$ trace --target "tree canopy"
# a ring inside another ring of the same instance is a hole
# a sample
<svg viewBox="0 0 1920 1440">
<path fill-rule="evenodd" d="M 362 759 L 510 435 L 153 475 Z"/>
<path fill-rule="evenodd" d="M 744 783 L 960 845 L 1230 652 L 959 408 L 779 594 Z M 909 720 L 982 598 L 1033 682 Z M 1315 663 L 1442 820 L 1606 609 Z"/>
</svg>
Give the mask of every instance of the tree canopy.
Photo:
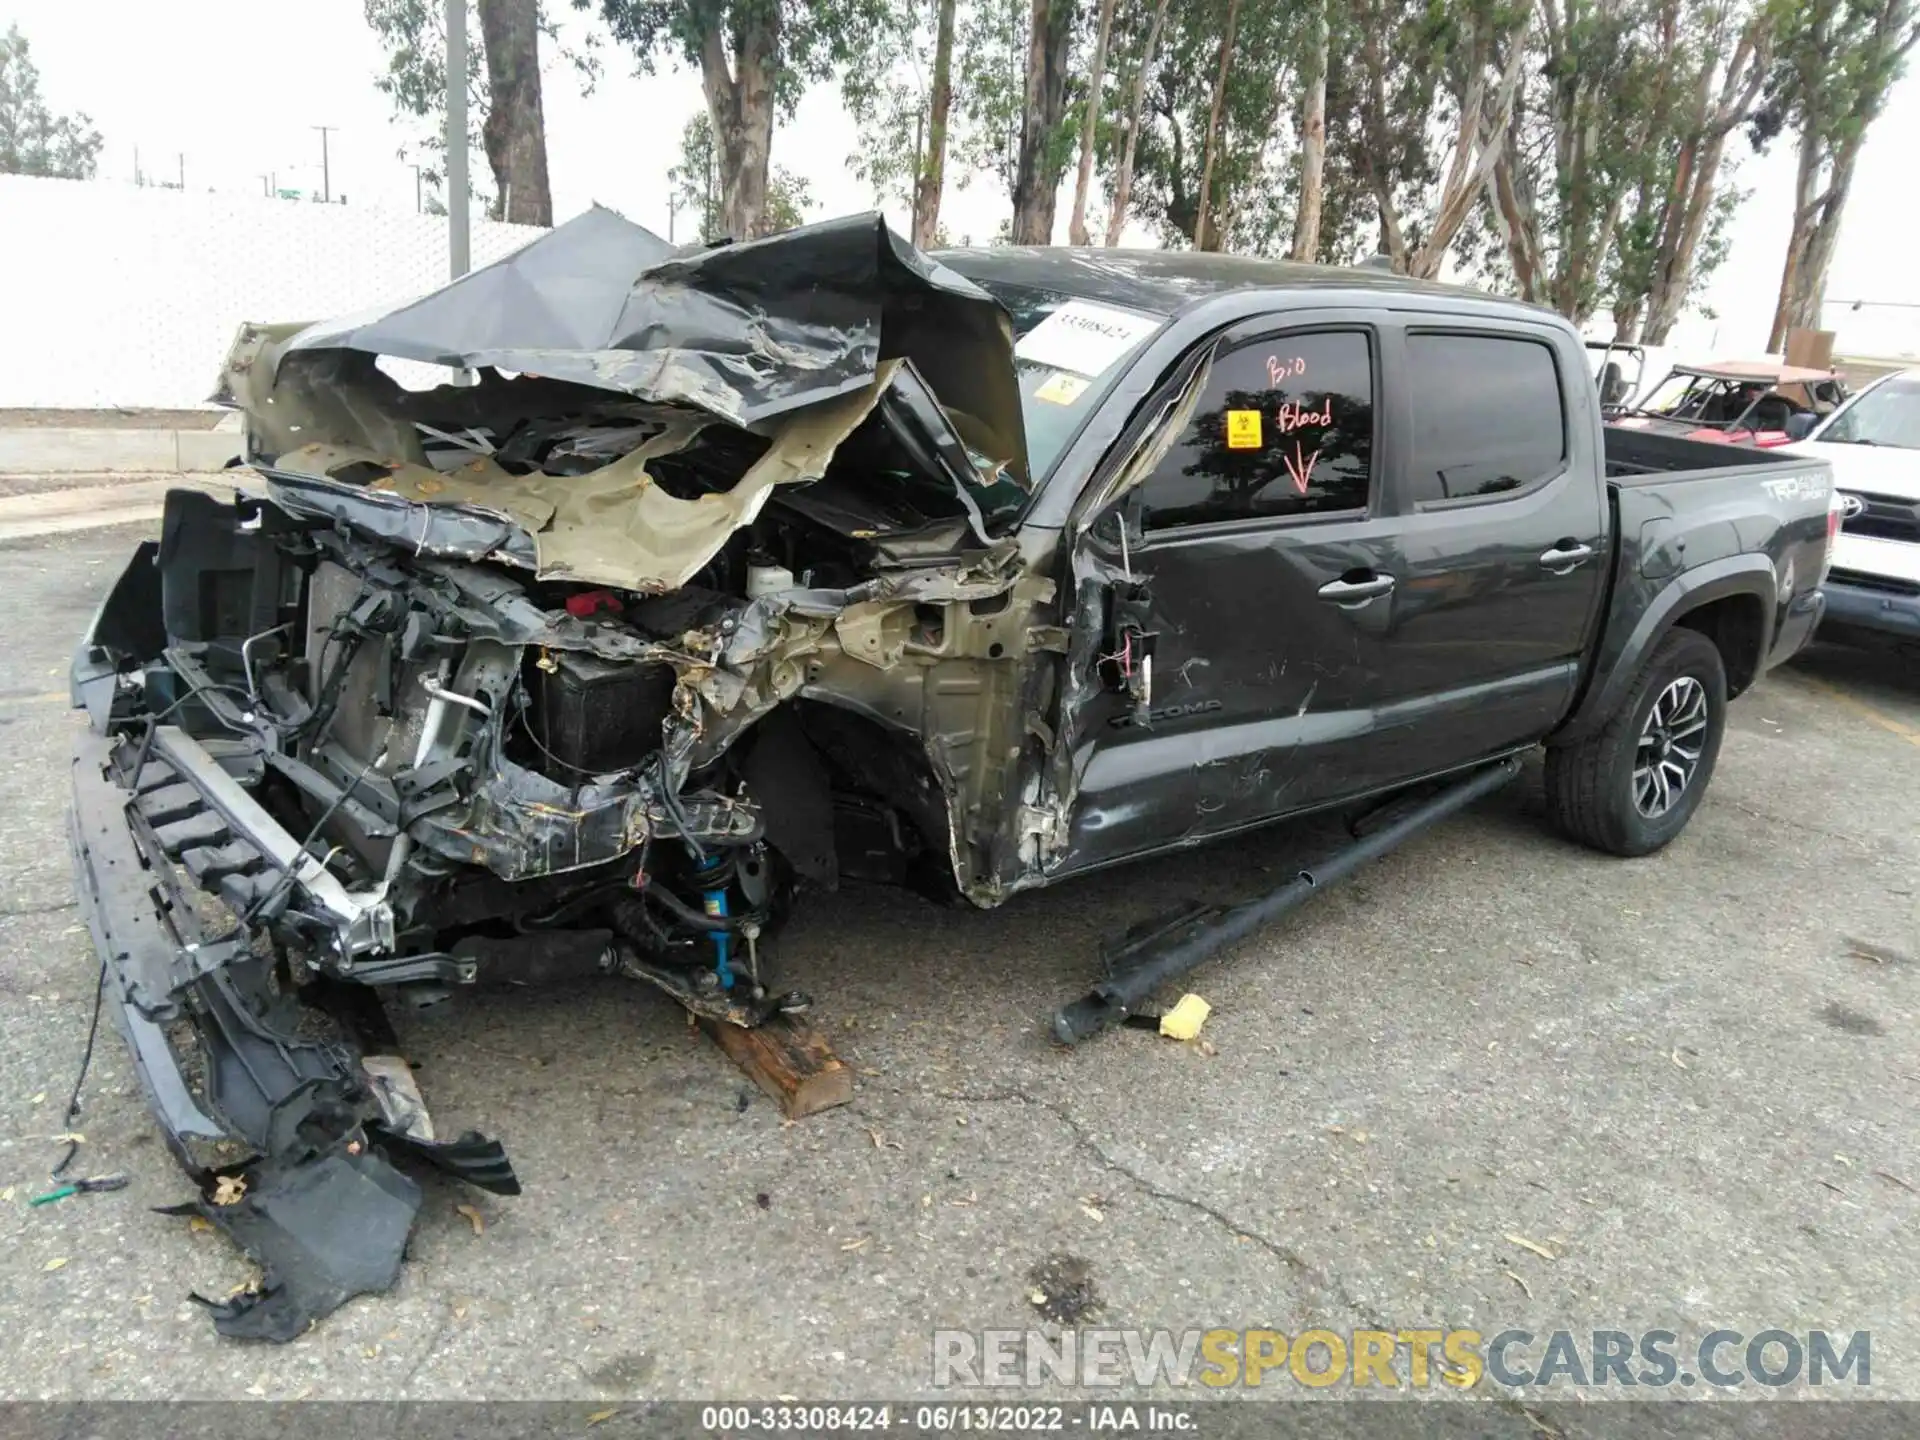
<svg viewBox="0 0 1920 1440">
<path fill-rule="evenodd" d="M 836 79 L 860 139 L 847 164 L 881 203 L 910 209 L 912 238 L 929 245 L 942 234 L 942 197 L 969 184 L 997 187 L 1008 206 L 1000 240 L 1116 244 L 1130 227 L 1167 243 L 1351 264 L 1372 253 L 1413 277 L 1467 277 L 1551 306 L 1577 321 L 1608 313 L 1621 336 L 1662 342 L 1728 249 L 1741 154 L 1791 132 L 1802 163 L 1776 328 L 1814 323 L 1860 144 L 1920 32 L 1912 0 L 1083 0 L 570 0 L 598 17 L 644 75 L 667 63 L 699 74 L 706 111 L 685 133 L 673 184 L 706 238 L 750 238 L 796 222 L 808 209 L 804 183 L 772 164 L 774 135 L 808 86 Z M 428 114 L 438 84 L 432 0 L 363 0 L 396 57 L 381 85 L 407 113 Z M 470 78 L 478 118 L 501 80 L 477 57 Z M 531 5 L 534 0 L 474 0 L 484 6 Z"/>
<path fill-rule="evenodd" d="M 31 57 L 28 40 L 14 24 L 0 40 L 0 172 L 72 179 L 92 179 L 104 141 L 86 114 L 55 115 L 41 96 L 39 71 Z"/>
</svg>

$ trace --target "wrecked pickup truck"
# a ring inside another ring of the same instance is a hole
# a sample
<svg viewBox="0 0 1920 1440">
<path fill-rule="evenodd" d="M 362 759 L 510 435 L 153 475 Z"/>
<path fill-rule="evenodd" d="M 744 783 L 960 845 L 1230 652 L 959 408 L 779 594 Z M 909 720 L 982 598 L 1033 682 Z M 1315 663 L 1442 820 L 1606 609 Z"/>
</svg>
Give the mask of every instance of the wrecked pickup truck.
<svg viewBox="0 0 1920 1440">
<path fill-rule="evenodd" d="M 604 975 L 653 983 L 708 1020 L 750 1026 L 805 1002 L 773 981 L 767 945 L 797 887 L 876 879 L 988 906 L 1076 874 L 1312 811 L 1347 810 L 1355 841 L 1261 901 L 1181 916 L 1130 939 L 1095 990 L 1053 1018 L 1069 1042 L 1122 1018 L 1160 981 L 1515 773 L 1520 755 L 1545 741 L 1547 809 L 1566 833 L 1616 855 L 1653 852 L 1688 823 L 1714 769 L 1728 700 L 1801 645 L 1817 621 L 1834 511 L 1825 465 L 1604 428 L 1577 333 L 1546 311 L 1390 276 L 1204 255 L 1014 248 L 920 255 L 868 216 L 751 243 L 682 251 L 599 209 L 410 305 L 337 324 L 245 327 L 227 360 L 220 398 L 245 412 L 249 494 L 173 493 L 157 541 L 140 546 L 76 653 L 72 692 L 91 717 L 73 763 L 73 853 L 108 1003 L 174 1149 L 203 1185 L 199 1209 L 263 1263 L 260 1287 L 214 1307 L 222 1333 L 286 1340 L 351 1295 L 391 1285 L 421 1196 L 403 1160 L 510 1193 L 519 1183 L 496 1139 L 437 1136 L 381 1006 L 440 999 L 468 987 Z"/>
</svg>

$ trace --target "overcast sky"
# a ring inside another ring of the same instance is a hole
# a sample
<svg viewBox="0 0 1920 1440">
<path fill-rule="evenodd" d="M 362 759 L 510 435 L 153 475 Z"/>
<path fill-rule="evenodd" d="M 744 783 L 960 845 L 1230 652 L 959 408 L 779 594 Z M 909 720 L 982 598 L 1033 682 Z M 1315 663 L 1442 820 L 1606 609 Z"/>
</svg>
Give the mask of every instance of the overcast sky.
<svg viewBox="0 0 1920 1440">
<path fill-rule="evenodd" d="M 188 7 L 143 0 L 0 0 L 0 23 L 17 22 L 32 44 L 45 95 L 57 110 L 85 109 L 106 139 L 101 176 L 131 180 L 136 166 L 171 181 L 183 162 L 188 188 L 259 193 L 268 174 L 284 187 L 319 189 L 322 125 L 330 126 L 331 189 L 355 205 L 414 208 L 414 175 L 396 154 L 409 137 L 373 84 L 384 58 L 356 0 L 198 0 Z M 698 82 L 689 72 L 636 77 L 623 51 L 608 45 L 604 75 L 592 97 L 581 96 L 570 69 L 548 65 L 545 100 L 555 217 L 564 219 L 597 200 L 664 234 L 668 227 L 666 170 L 675 160 L 681 126 L 702 105 Z M 1920 272 L 1910 260 L 1920 205 L 1913 179 L 1913 153 L 1920 140 L 1920 82 L 1907 80 L 1877 124 L 1861 162 L 1828 293 L 1831 300 L 1920 303 Z M 1691 327 L 1691 342 L 1727 351 L 1757 350 L 1764 342 L 1786 238 L 1793 164 L 1789 146 L 1777 144 L 1772 155 L 1744 158 L 1737 183 L 1754 191 L 1737 224 L 1734 250 L 1712 283 L 1709 302 L 1721 318 Z M 833 86 L 818 86 L 774 141 L 774 160 L 804 174 L 812 183 L 815 219 L 872 207 L 873 197 L 847 166 L 858 139 Z M 953 174 L 942 214 L 951 234 L 984 240 L 993 234 L 1010 203 L 989 175 L 959 187 Z M 1920 351 L 1920 309 L 1869 312 L 1858 337 L 1886 335 L 1874 348 Z M 549 0 L 564 28 L 577 32 L 586 22 L 563 0 Z M 1063 200 L 1058 223 L 1063 240 L 1068 204 Z"/>
</svg>

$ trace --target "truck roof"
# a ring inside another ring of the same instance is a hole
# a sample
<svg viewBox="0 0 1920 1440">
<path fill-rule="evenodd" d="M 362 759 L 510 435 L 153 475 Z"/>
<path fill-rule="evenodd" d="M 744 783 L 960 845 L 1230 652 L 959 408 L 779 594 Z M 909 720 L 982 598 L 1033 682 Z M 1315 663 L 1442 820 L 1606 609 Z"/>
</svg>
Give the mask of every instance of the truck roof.
<svg viewBox="0 0 1920 1440">
<path fill-rule="evenodd" d="M 1382 269 L 1307 264 L 1240 255 L 1183 250 L 1037 246 L 994 246 L 935 251 L 933 257 L 971 280 L 1056 291 L 1072 296 L 1142 310 L 1169 314 L 1212 295 L 1237 289 L 1362 292 L 1442 297 L 1507 308 L 1536 317 L 1550 310 L 1462 286 L 1413 279 Z"/>
</svg>

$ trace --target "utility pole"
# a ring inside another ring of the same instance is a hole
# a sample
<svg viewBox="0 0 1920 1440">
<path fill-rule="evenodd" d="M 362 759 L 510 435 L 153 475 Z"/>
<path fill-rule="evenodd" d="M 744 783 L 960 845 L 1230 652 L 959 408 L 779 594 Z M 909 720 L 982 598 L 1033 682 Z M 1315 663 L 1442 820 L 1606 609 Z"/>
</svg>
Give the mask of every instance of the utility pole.
<svg viewBox="0 0 1920 1440">
<path fill-rule="evenodd" d="M 178 169 L 177 173 L 178 185 L 179 190 L 183 193 L 185 188 L 184 181 L 184 154 L 177 152 L 177 159 Z"/>
<path fill-rule="evenodd" d="M 415 174 L 416 182 L 416 213 L 423 213 L 422 167 L 416 163 L 411 166 Z"/>
<path fill-rule="evenodd" d="M 468 272 L 470 265 L 470 203 L 468 161 L 467 90 L 468 51 L 466 25 L 466 0 L 445 0 L 446 56 L 446 135 L 449 235 L 449 258 L 451 278 L 457 279 Z"/>
<path fill-rule="evenodd" d="M 328 135 L 338 127 L 320 125 L 311 127 L 320 132 L 322 140 L 323 188 L 322 203 L 331 203 Z"/>
</svg>

